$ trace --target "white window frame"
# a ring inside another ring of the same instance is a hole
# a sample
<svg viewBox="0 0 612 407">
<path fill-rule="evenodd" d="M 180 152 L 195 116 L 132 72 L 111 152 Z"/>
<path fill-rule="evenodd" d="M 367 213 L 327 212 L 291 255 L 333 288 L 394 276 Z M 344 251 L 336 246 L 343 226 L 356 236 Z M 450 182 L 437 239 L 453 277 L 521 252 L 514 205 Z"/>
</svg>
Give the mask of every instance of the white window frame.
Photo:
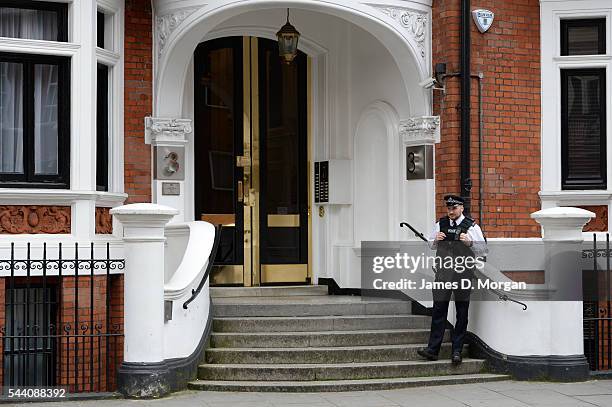
<svg viewBox="0 0 612 407">
<path fill-rule="evenodd" d="M 540 0 L 541 10 L 541 169 L 541 188 L 540 195 L 543 209 L 558 206 L 568 206 L 607 205 L 609 214 L 612 207 L 612 5 L 609 0 L 565 1 Z M 607 190 L 562 190 L 561 121 L 561 69 L 602 68 L 606 69 L 606 125 L 607 141 L 606 145 L 607 163 Z M 561 21 L 568 19 L 594 19 L 596 18 L 606 18 L 606 35 L 605 33 L 606 55 L 597 55 L 561 56 Z M 587 233 L 585 237 L 592 238 L 592 233 Z M 612 224 L 609 218 L 608 230 Z"/>
<path fill-rule="evenodd" d="M 107 0 L 98 0 L 97 4 L 95 21 L 97 24 L 97 11 L 105 13 L 105 48 L 96 47 L 96 64 L 102 64 L 107 66 L 109 71 L 109 90 L 108 99 L 109 107 L 108 111 L 109 115 L 108 120 L 109 132 L 108 149 L 108 192 L 123 192 L 124 179 L 123 173 L 123 69 L 122 46 L 123 42 L 122 35 L 122 11 L 117 5 Z M 93 44 L 98 44 L 96 38 Z M 110 39 L 110 46 L 106 45 Z M 93 101 L 96 106 L 96 97 Z M 96 34 L 98 30 L 93 30 Z M 95 82 L 97 85 L 97 77 Z"/>
<path fill-rule="evenodd" d="M 95 236 L 95 207 L 112 207 L 120 205 L 125 201 L 123 174 L 123 46 L 124 0 L 38 0 L 68 4 L 68 42 L 32 40 L 0 37 L 0 52 L 66 56 L 71 58 L 70 121 L 70 189 L 49 190 L 32 188 L 0 188 L 0 205 L 52 205 L 71 206 L 71 238 L 92 240 L 109 238 Z M 96 65 L 99 61 L 112 66 L 112 76 L 109 82 L 112 103 L 109 111 L 110 119 L 109 160 L 109 192 L 96 192 L 95 162 L 96 122 Z M 98 8 L 112 15 L 112 51 L 97 49 L 96 44 L 96 30 L 92 30 L 96 23 Z M 26 235 L 32 241 L 48 239 L 46 235 Z M 0 235 L 0 245 L 16 237 L 11 235 Z M 117 226 L 116 233 L 121 231 Z"/>
</svg>

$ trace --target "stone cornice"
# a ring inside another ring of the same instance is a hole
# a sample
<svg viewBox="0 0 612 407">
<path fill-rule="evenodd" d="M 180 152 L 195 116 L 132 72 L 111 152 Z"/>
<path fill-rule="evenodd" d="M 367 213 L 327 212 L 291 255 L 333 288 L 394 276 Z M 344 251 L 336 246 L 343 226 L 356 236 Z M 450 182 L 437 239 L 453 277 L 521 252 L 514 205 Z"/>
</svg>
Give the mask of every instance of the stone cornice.
<svg viewBox="0 0 612 407">
<path fill-rule="evenodd" d="M 427 143 L 434 144 L 440 142 L 440 116 L 422 116 L 420 117 L 415 117 L 400 121 L 399 132 L 401 139 L 407 144 L 420 144 Z"/>
<path fill-rule="evenodd" d="M 145 143 L 150 144 L 160 144 L 171 145 L 175 144 L 180 145 L 186 143 L 186 135 L 192 132 L 192 119 L 177 119 L 161 118 L 145 117 Z"/>
</svg>

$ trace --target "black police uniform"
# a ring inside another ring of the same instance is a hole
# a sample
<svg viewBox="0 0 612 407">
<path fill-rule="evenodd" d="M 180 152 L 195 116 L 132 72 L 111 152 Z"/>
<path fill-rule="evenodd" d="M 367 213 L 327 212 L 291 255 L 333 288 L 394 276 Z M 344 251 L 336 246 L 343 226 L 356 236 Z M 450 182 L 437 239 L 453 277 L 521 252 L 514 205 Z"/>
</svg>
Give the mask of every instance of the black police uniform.
<svg viewBox="0 0 612 407">
<path fill-rule="evenodd" d="M 461 354 L 467 329 L 468 321 L 469 298 L 471 289 L 467 288 L 461 288 L 461 279 L 467 279 L 472 280 L 474 276 L 473 269 L 467 269 L 460 273 L 451 268 L 438 267 L 435 271 L 435 282 L 455 282 L 459 288 L 443 289 L 433 289 L 434 302 L 432 314 L 430 336 L 427 347 L 418 353 L 430 359 L 437 359 L 443 339 L 447 321 L 449 302 L 454 293 L 456 313 L 456 323 L 451 335 L 452 347 L 452 354 Z M 475 221 L 466 216 L 458 226 L 449 217 L 445 216 L 439 220 L 440 231 L 446 234 L 445 240 L 437 242 L 436 256 L 442 258 L 449 256 L 455 258 L 459 256 L 474 256 L 473 250 L 458 239 L 462 233 L 467 233 L 469 228 L 475 225 Z M 458 204 L 463 204 L 463 200 L 458 196 L 445 196 L 447 205 Z M 453 363 L 457 362 L 453 358 Z"/>
</svg>

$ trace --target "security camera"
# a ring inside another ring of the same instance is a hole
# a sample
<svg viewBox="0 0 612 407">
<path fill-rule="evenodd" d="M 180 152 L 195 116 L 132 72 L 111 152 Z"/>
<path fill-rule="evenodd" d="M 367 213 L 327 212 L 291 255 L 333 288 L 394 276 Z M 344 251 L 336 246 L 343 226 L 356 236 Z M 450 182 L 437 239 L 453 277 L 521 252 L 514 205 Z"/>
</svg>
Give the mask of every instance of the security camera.
<svg viewBox="0 0 612 407">
<path fill-rule="evenodd" d="M 436 86 L 440 86 L 439 85 L 438 81 L 434 78 L 433 77 L 429 77 L 419 83 L 420 86 L 426 89 L 429 89 L 436 88 Z"/>
</svg>

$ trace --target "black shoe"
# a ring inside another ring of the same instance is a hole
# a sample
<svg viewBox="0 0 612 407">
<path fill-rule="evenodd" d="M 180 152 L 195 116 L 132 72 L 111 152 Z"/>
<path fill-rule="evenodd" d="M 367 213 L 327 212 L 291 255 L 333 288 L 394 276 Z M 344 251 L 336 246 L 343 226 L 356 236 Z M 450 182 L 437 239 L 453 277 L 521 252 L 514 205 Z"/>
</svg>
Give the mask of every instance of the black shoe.
<svg viewBox="0 0 612 407">
<path fill-rule="evenodd" d="M 427 348 L 419 348 L 417 351 L 418 354 L 424 358 L 431 361 L 435 361 L 438 360 L 438 355 L 432 352 Z"/>
<path fill-rule="evenodd" d="M 453 352 L 452 355 L 451 361 L 453 365 L 458 365 L 462 363 L 462 357 L 460 352 Z"/>
</svg>

